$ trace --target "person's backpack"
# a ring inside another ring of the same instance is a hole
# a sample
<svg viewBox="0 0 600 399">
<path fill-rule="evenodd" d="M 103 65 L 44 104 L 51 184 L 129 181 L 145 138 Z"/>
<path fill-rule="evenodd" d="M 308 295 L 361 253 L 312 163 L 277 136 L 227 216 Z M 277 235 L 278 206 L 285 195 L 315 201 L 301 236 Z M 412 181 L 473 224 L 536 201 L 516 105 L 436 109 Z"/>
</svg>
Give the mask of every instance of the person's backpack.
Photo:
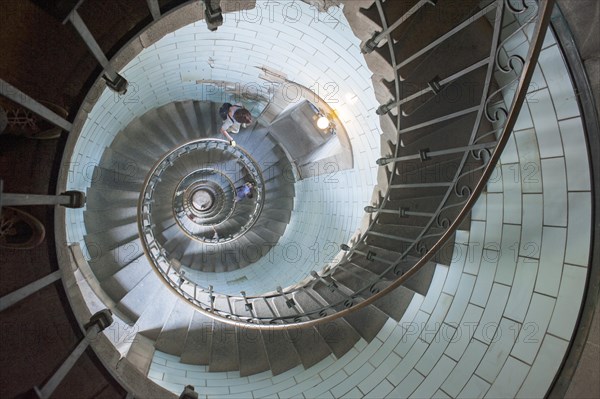
<svg viewBox="0 0 600 399">
<path fill-rule="evenodd" d="M 228 118 L 228 114 L 229 110 L 232 105 L 231 103 L 225 102 L 219 109 L 219 115 L 221 116 L 222 120 L 226 120 Z"/>
</svg>

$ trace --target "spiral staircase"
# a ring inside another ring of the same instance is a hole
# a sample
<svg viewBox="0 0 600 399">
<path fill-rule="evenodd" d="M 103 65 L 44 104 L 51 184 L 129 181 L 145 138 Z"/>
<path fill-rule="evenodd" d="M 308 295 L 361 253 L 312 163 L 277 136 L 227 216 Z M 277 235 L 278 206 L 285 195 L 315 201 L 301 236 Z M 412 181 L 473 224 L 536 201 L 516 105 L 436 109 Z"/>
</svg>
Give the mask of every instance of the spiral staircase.
<svg viewBox="0 0 600 399">
<path fill-rule="evenodd" d="M 437 264 L 430 262 L 416 278 L 359 312 L 329 323 L 299 330 L 267 331 L 256 334 L 243 327 L 233 328 L 197 312 L 182 299 L 177 300 L 152 270 L 151 261 L 163 259 L 174 268 L 178 286 L 196 284 L 186 278 L 185 269 L 216 273 L 237 270 L 264 256 L 284 232 L 293 208 L 294 186 L 290 164 L 284 152 L 268 134 L 268 128 L 257 123 L 238 134 L 236 148 L 217 138 L 218 103 L 187 101 L 167 104 L 133 120 L 115 139 L 105 151 L 93 173 L 84 217 L 86 228 L 85 244 L 90 255 L 90 266 L 103 290 L 114 304 L 110 308 L 144 337 L 153 341 L 156 350 L 180 357 L 182 362 L 190 364 L 208 364 L 210 371 L 240 371 L 242 377 L 269 370 L 276 376 L 300 364 L 307 369 L 333 353 L 339 359 L 362 338 L 370 343 L 390 316 L 398 322 L 415 294 L 425 295 Z M 363 288 L 364 282 L 373 280 L 398 256 L 394 245 L 382 239 L 380 245 L 372 245 L 362 250 L 376 249 L 381 265 L 377 271 L 364 257 L 353 256 L 326 279 L 315 274 L 316 283 L 287 295 L 273 295 L 269 298 L 231 297 L 212 292 L 211 308 L 229 310 L 233 316 L 262 320 L 297 318 L 299 312 L 347 301 L 344 295 Z M 256 194 L 253 198 L 235 202 L 235 189 L 248 181 L 254 182 Z M 408 233 L 418 231 L 420 226 L 380 224 Z M 407 270 L 417 258 L 411 255 L 402 266 Z M 138 202 L 145 217 L 138 221 Z"/>
<path fill-rule="evenodd" d="M 390 324 L 405 320 L 452 267 L 457 248 L 471 229 L 471 209 L 480 195 L 486 195 L 486 185 L 517 121 L 533 71 L 531 63 L 540 52 L 552 2 L 456 1 L 366 1 L 345 2 L 344 14 L 363 45 L 362 50 L 373 77 L 382 134 L 377 183 L 360 228 L 348 243 L 340 243 L 339 262 L 319 265 L 301 281 L 287 287 L 274 287 L 258 294 L 223 292 L 201 280 L 204 274 L 231 272 L 250 267 L 274 248 L 293 218 L 298 176 L 286 151 L 270 133 L 271 125 L 256 115 L 257 122 L 239 132 L 235 148 L 219 138 L 218 102 L 185 99 L 154 107 L 122 126 L 102 152 L 85 188 L 87 201 L 82 213 L 82 247 L 71 245 L 68 256 L 85 278 L 75 273 L 84 294 L 70 294 L 73 307 L 80 317 L 106 306 L 132 334 L 110 337 L 95 348 L 98 353 L 119 353 L 134 377 L 121 376 L 138 396 L 167 392 L 140 386 L 136 376 L 147 373 L 154 354 L 161 353 L 181 365 L 203 366 L 210 373 L 237 372 L 241 378 L 267 373 L 275 377 L 301 368 L 309 370 L 329 358 L 344 359 L 362 342 L 376 342 Z M 509 48 L 510 39 L 523 32 L 530 34 L 530 47 Z M 252 181 L 254 197 L 236 201 L 236 189 Z M 424 24 L 439 15 L 449 15 L 435 24 Z M 62 170 L 62 179 L 74 176 L 72 170 Z M 64 209 L 57 220 L 65 220 Z"/>
<path fill-rule="evenodd" d="M 129 125 L 107 149 L 93 174 L 97 176 L 88 192 L 88 203 L 85 215 L 87 230 L 86 240 L 88 248 L 95 246 L 105 259 L 91 258 L 93 270 L 102 278 L 111 278 L 107 274 L 115 271 L 114 267 L 126 275 L 125 265 L 106 266 L 109 251 L 122 251 L 130 246 L 138 248 L 127 261 L 142 261 L 143 250 L 139 242 L 137 215 L 138 196 L 151 169 L 161 168 L 155 161 L 176 148 L 192 149 L 162 161 L 169 166 L 163 169 L 153 190 L 157 194 L 147 193 L 153 200 L 151 224 L 155 237 L 171 258 L 196 270 L 215 272 L 231 271 L 249 265 L 253 257 L 260 258 L 277 242 L 290 218 L 294 195 L 293 179 L 289 179 L 285 173 L 292 170 L 283 151 L 269 138 L 267 130 L 256 125 L 240 136 L 237 149 L 214 137 L 217 128 L 218 104 L 187 101 L 171 104 L 149 112 Z M 254 181 L 256 194 L 254 198 L 236 202 L 236 188 Z M 255 251 L 250 253 L 238 251 L 238 246 L 251 246 Z M 135 266 L 147 271 L 151 269 L 135 262 Z M 133 286 L 139 281 L 127 280 Z"/>
</svg>

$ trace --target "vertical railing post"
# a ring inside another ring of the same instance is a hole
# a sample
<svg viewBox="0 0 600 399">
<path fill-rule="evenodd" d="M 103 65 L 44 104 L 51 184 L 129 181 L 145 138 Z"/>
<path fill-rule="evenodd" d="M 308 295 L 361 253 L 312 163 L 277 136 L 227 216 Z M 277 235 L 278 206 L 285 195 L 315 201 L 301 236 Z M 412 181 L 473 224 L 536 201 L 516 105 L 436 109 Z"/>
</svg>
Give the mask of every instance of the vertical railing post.
<svg viewBox="0 0 600 399">
<path fill-rule="evenodd" d="M 71 208 L 80 208 L 84 206 L 85 202 L 85 193 L 78 191 L 70 191 L 57 195 L 48 195 L 26 194 L 2 193 L 2 206 L 20 206 L 43 205 L 60 205 Z"/>
<path fill-rule="evenodd" d="M 0 298 L 0 312 L 10 307 L 34 293 L 51 284 L 61 278 L 61 272 L 62 271 L 58 270 L 42 278 L 27 285 Z"/>
<path fill-rule="evenodd" d="M 194 386 L 190 385 L 187 385 L 184 389 L 184 390 L 179 397 L 179 399 L 198 399 L 199 395 L 198 394 L 195 390 Z"/>
<path fill-rule="evenodd" d="M 381 32 L 375 32 L 372 38 L 367 40 L 361 48 L 361 51 L 365 54 L 370 53 L 375 50 L 380 42 L 388 37 L 392 31 L 393 31 L 397 28 L 414 14 L 422 8 L 425 4 L 429 4 L 433 6 L 437 5 L 438 0 L 421 0 L 415 5 L 401 17 L 388 27 Z"/>
<path fill-rule="evenodd" d="M 128 83 L 126 79 L 117 73 L 114 67 L 110 63 L 106 56 L 78 13 L 74 8 L 63 23 L 70 21 L 78 32 L 80 36 L 88 47 L 94 56 L 104 69 L 104 73 L 103 77 L 108 87 L 119 94 L 125 94 L 127 91 Z"/>
<path fill-rule="evenodd" d="M 220 0 L 203 0 L 205 5 L 205 18 L 207 26 L 210 31 L 216 31 L 218 27 L 223 24 L 223 19 L 222 10 L 220 4 Z"/>
<path fill-rule="evenodd" d="M 0 95 L 4 96 L 15 103 L 27 109 L 45 119 L 51 123 L 67 131 L 71 131 L 72 127 L 72 124 L 51 110 L 24 93 L 4 80 L 0 79 Z M 0 126 L 0 133 L 2 130 L 2 126 Z M 8 123 L 8 118 L 5 122 Z"/>
<path fill-rule="evenodd" d="M 67 375 L 71 369 L 90 344 L 92 340 L 96 338 L 99 333 L 112 324 L 113 320 L 111 310 L 105 309 L 95 314 L 91 317 L 90 321 L 86 326 L 86 334 L 84 338 L 71 353 L 68 357 L 42 388 L 34 387 L 34 390 L 40 399 L 45 399 L 50 397 L 58 386 Z"/>
<path fill-rule="evenodd" d="M 147 0 L 147 4 L 149 9 L 152 16 L 155 21 L 159 20 L 161 16 L 161 13 L 159 5 L 158 0 Z"/>
</svg>

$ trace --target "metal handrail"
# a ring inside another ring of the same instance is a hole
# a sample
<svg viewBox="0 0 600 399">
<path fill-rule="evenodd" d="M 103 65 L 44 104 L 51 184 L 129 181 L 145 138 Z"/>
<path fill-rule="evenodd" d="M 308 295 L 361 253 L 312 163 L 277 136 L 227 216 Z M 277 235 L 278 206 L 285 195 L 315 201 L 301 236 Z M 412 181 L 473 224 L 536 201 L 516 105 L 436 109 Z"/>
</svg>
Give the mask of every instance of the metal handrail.
<svg viewBox="0 0 600 399">
<path fill-rule="evenodd" d="M 156 239 L 153 229 L 154 225 L 152 221 L 152 205 L 154 201 L 153 195 L 156 185 L 160 180 L 162 174 L 168 169 L 173 157 L 186 154 L 196 146 L 200 146 L 217 149 L 221 146 L 241 162 L 246 170 L 251 171 L 256 180 L 258 189 L 254 209 L 247 222 L 235 236 L 217 240 L 213 244 L 231 241 L 248 231 L 258 220 L 264 206 L 264 194 L 262 190 L 264 186 L 264 180 L 261 172 L 256 163 L 246 151 L 240 148 L 233 148 L 228 146 L 227 141 L 218 139 L 201 139 L 188 142 L 170 151 L 161 157 L 153 166 L 147 176 L 138 200 L 137 223 L 143 250 L 154 269 L 169 285 L 179 289 L 184 281 L 184 274 L 181 270 L 181 264 L 175 265 L 167 258 L 166 252 L 162 246 Z M 192 240 L 197 239 L 184 229 L 180 230 Z M 230 217 L 236 207 L 232 206 L 228 213 Z M 200 240 L 208 245 L 212 243 L 205 240 Z M 177 217 L 173 209 L 173 217 Z M 198 287 L 193 287 L 195 293 Z M 210 147 L 213 143 L 217 147 Z"/>
<path fill-rule="evenodd" d="M 205 146 L 216 145 L 216 150 L 220 145 L 226 151 L 241 161 L 246 169 L 250 171 L 255 178 L 257 182 L 258 191 L 255 203 L 255 207 L 249 218 L 248 224 L 244 225 L 243 232 L 249 230 L 256 222 L 262 211 L 264 204 L 264 194 L 262 190 L 264 186 L 264 179 L 262 173 L 255 160 L 244 149 L 237 147 L 230 147 L 225 140 L 215 139 L 196 139 L 181 145 L 162 156 L 153 166 L 147 176 L 144 182 L 139 204 L 142 204 L 138 209 L 138 219 L 143 220 L 144 211 L 142 212 L 144 205 L 148 206 L 152 203 L 154 189 L 162 174 L 168 167 L 174 155 L 181 155 L 186 154 L 189 147 L 201 145 Z M 233 237 L 216 241 L 217 244 L 225 242 L 237 238 L 240 234 Z M 183 229 L 181 230 L 192 239 L 196 239 Z M 234 212 L 235 206 L 229 211 L 229 216 Z M 142 227 L 148 227 L 152 224 L 150 219 L 148 225 Z"/>
<path fill-rule="evenodd" d="M 372 304 L 404 283 L 424 267 L 451 238 L 467 216 L 485 188 L 507 143 L 527 94 L 527 90 L 537 63 L 554 4 L 554 0 L 540 0 L 537 8 L 537 20 L 526 60 L 510 56 L 506 66 L 500 65 L 499 57 L 506 40 L 500 42 L 500 31 L 505 10 L 514 14 L 522 13 L 529 7 L 522 1 L 523 9 L 517 9 L 507 0 L 493 0 L 497 11 L 490 59 L 485 84 L 474 128 L 458 169 L 444 197 L 433 216 L 426 214 L 430 219 L 419 235 L 397 259 L 389 265 L 385 272 L 378 275 L 379 279 L 367 282 L 365 286 L 342 300 L 289 316 L 269 317 L 247 316 L 235 314 L 231 305 L 233 299 L 248 303 L 257 299 L 264 300 L 277 297 L 293 302 L 288 296 L 295 292 L 304 290 L 332 275 L 336 267 L 321 275 L 316 274 L 305 284 L 287 291 L 279 288 L 277 293 L 248 297 L 244 292 L 239 296 L 218 294 L 210 287 L 205 289 L 192 282 L 193 296 L 180 288 L 191 283 L 175 273 L 181 281 L 175 282 L 168 277 L 172 269 L 170 264 L 165 264 L 168 286 L 174 292 L 185 297 L 201 312 L 210 317 L 225 323 L 247 328 L 260 329 L 264 328 L 282 330 L 311 326 L 330 321 L 347 315 Z M 508 109 L 495 108 L 493 114 L 489 114 L 490 101 L 499 91 L 489 93 L 492 74 L 496 67 L 505 72 L 516 72 L 516 60 L 523 64 L 516 92 Z M 493 123 L 500 123 L 504 116 L 504 125 L 492 152 L 489 143 L 477 143 L 481 138 L 497 132 L 500 128 L 477 138 L 477 132 L 483 116 Z M 383 211 L 388 200 L 388 191 L 378 208 L 370 207 L 375 214 L 367 229 L 352 247 L 344 246 L 350 255 L 373 256 L 357 248 L 367 237 Z M 412 267 L 393 280 L 381 278 L 390 271 L 398 271 L 397 267 L 414 248 L 423 254 Z M 393 43 L 388 37 L 392 30 L 388 29 L 381 1 L 375 0 L 387 35 L 393 66 L 397 72 Z M 457 191 L 459 181 L 469 174 L 481 170 L 482 174 L 472 190 L 466 186 Z M 489 156 L 489 160 L 479 167 L 465 172 L 463 169 L 469 156 L 476 158 Z M 398 144 L 393 158 L 388 160 L 396 170 L 396 163 L 407 158 L 400 157 L 400 116 L 396 123 L 398 134 Z M 444 211 L 458 206 L 462 207 L 453 221 L 441 218 Z M 225 299 L 228 305 L 225 310 L 215 308 L 216 295 Z M 468 198 L 457 204 L 446 204 L 451 194 Z M 441 233 L 427 234 L 435 223 L 445 230 Z M 439 237 L 428 250 L 422 240 Z M 400 82 L 396 76 L 396 99 L 400 98 Z M 536 19 L 533 15 L 518 30 L 522 30 Z M 374 285 L 383 281 L 390 284 L 380 290 Z M 208 302 L 197 299 L 199 291 L 207 296 Z M 388 180 L 389 190 L 393 185 L 393 172 Z M 363 298 L 359 295 L 367 291 L 373 295 Z M 400 115 L 402 103 L 395 105 Z M 333 313 L 326 313 L 340 307 L 344 308 Z M 161 277 L 166 277 L 154 267 Z M 143 237 L 141 226 L 139 234 Z M 149 251 L 144 247 L 147 256 Z"/>
</svg>

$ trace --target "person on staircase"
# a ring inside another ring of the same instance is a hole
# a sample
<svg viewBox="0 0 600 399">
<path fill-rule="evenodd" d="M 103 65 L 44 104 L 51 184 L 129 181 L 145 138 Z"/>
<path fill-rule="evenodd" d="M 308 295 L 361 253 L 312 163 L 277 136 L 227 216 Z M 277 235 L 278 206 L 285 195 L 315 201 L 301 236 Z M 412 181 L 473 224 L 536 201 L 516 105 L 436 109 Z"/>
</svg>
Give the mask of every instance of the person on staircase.
<svg viewBox="0 0 600 399">
<path fill-rule="evenodd" d="M 241 186 L 236 188 L 236 196 L 234 199 L 235 203 L 243 200 L 247 198 L 253 198 L 253 193 L 252 191 L 255 185 L 251 182 L 246 182 L 245 184 Z"/>
<path fill-rule="evenodd" d="M 220 130 L 222 134 L 226 137 L 230 144 L 235 147 L 236 143 L 230 135 L 239 133 L 240 127 L 245 127 L 252 122 L 252 117 L 250 112 L 240 104 L 233 105 L 229 103 L 224 103 L 219 110 L 219 113 L 223 119 L 223 123 Z"/>
</svg>

